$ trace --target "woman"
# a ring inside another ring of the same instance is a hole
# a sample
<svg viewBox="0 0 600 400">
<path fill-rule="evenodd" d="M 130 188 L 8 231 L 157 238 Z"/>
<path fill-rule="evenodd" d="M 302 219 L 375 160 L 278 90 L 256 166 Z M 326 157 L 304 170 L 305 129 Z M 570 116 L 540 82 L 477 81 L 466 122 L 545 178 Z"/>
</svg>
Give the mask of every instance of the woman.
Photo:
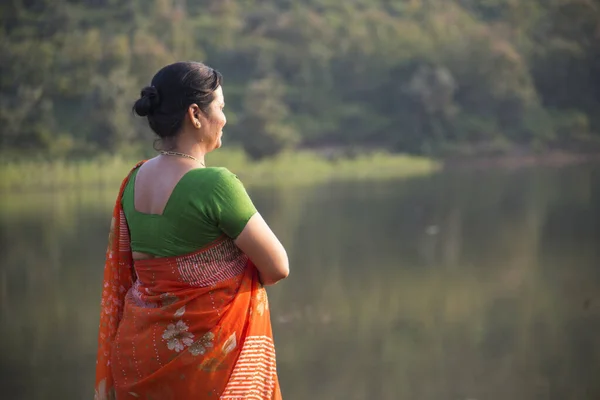
<svg viewBox="0 0 600 400">
<path fill-rule="evenodd" d="M 181 62 L 164 67 L 154 77 L 150 86 L 143 89 L 134 107 L 135 114 L 147 117 L 150 127 L 160 138 L 162 150 L 160 155 L 136 166 L 123 182 L 114 210 L 104 273 L 95 392 L 95 399 L 280 399 L 268 302 L 263 285 L 272 285 L 289 275 L 288 259 L 284 248 L 255 208 L 238 178 L 226 169 L 205 167 L 205 154 L 221 146 L 222 129 L 226 123 L 220 73 L 197 62 Z"/>
</svg>

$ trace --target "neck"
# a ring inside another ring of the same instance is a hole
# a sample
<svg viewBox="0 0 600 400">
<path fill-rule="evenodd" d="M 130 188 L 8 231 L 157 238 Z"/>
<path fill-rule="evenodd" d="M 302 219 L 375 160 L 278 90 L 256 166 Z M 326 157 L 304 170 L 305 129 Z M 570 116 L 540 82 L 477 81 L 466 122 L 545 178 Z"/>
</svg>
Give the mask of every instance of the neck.
<svg viewBox="0 0 600 400">
<path fill-rule="evenodd" d="M 205 165 L 205 155 L 207 152 L 200 144 L 194 141 L 186 140 L 183 138 L 179 138 L 180 140 L 169 142 L 164 142 L 163 150 L 177 152 L 181 153 L 186 154 L 193 157 L 199 161 L 203 165 Z"/>
</svg>

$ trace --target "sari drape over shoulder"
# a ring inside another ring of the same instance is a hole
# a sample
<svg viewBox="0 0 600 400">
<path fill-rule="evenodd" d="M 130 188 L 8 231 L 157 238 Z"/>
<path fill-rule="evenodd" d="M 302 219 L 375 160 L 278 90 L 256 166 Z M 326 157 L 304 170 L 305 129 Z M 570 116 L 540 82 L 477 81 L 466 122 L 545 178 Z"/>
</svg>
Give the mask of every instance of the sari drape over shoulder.
<svg viewBox="0 0 600 400">
<path fill-rule="evenodd" d="M 258 272 L 247 257 L 230 238 L 224 236 L 199 251 L 186 255 L 133 261 L 127 224 L 121 205 L 121 197 L 128 178 L 123 181 L 114 209 L 105 264 L 96 368 L 95 400 L 114 399 L 144 399 L 167 400 L 210 399 L 282 399 L 276 371 L 275 354 L 267 295 L 258 278 Z"/>
</svg>

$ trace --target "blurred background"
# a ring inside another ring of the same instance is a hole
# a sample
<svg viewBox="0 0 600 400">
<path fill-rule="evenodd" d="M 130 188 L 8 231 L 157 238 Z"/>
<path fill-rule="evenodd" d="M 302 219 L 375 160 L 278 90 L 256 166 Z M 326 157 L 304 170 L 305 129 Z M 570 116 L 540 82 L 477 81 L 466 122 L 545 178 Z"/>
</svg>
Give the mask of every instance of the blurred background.
<svg viewBox="0 0 600 400">
<path fill-rule="evenodd" d="M 178 60 L 199 60 L 223 72 L 227 118 L 223 148 L 208 156 L 209 165 L 226 166 L 242 179 L 259 209 L 289 251 L 292 273 L 287 280 L 269 289 L 281 384 L 285 399 L 504 400 L 600 400 L 600 144 L 600 1 L 586 0 L 2 0 L 0 4 L 0 391 L 6 399 L 84 399 L 92 397 L 102 269 L 111 213 L 120 180 L 137 160 L 153 156 L 153 136 L 144 119 L 132 117 L 131 106 L 159 68 Z"/>
</svg>

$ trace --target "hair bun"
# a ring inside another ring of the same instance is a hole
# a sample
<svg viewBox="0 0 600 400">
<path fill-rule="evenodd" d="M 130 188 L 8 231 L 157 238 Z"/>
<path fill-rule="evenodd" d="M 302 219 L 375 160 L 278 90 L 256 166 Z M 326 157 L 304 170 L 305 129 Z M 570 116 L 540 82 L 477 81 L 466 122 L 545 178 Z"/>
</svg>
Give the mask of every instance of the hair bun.
<svg viewBox="0 0 600 400">
<path fill-rule="evenodd" d="M 155 111 L 160 104 L 160 99 L 159 94 L 155 86 L 149 86 L 144 88 L 141 92 L 140 97 L 135 103 L 133 108 L 136 114 L 143 117 L 150 115 Z"/>
</svg>

